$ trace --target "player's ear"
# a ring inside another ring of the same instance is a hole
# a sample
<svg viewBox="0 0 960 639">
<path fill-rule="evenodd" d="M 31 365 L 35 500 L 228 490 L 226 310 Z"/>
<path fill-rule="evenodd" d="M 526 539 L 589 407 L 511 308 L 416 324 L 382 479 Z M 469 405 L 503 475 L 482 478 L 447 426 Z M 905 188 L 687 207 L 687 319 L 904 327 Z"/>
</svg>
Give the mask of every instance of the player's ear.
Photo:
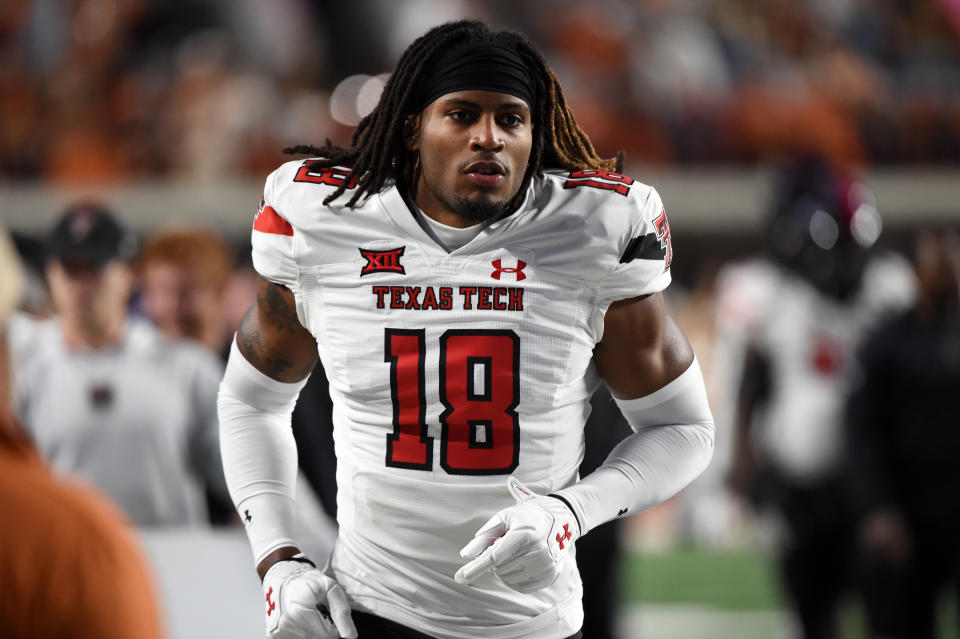
<svg viewBox="0 0 960 639">
<path fill-rule="evenodd" d="M 402 132 L 404 143 L 407 149 L 411 151 L 418 150 L 419 146 L 422 112 L 415 114 L 409 115 L 406 119 L 403 125 Z"/>
</svg>

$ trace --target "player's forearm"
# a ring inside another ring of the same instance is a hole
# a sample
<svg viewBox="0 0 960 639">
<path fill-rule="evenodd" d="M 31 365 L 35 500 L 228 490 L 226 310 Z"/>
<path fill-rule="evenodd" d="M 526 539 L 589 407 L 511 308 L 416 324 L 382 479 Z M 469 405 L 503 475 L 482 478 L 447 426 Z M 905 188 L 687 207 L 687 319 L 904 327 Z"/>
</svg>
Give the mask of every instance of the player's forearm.
<svg viewBox="0 0 960 639">
<path fill-rule="evenodd" d="M 618 402 L 624 415 L 636 432 L 617 445 L 600 468 L 576 484 L 554 493 L 568 502 L 577 517 L 583 533 L 617 517 L 638 512 L 665 500 L 678 492 L 703 472 L 712 457 L 714 441 L 714 423 L 708 404 L 699 366 L 696 361 L 679 378 L 649 396 Z"/>
<path fill-rule="evenodd" d="M 295 526 L 294 501 L 297 466 L 297 452 L 290 426 L 290 416 L 303 383 L 283 383 L 265 376 L 244 359 L 234 344 L 218 397 L 221 449 L 225 478 L 231 497 L 244 524 L 257 564 L 261 565 L 270 554 L 282 548 L 296 547 L 294 535 Z"/>
</svg>

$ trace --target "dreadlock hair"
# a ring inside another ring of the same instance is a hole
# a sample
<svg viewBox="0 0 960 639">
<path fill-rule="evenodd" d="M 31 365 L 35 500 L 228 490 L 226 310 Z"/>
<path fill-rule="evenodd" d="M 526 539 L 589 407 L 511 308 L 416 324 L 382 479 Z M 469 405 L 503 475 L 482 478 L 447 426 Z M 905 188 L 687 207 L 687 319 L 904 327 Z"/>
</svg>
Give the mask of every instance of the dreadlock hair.
<svg viewBox="0 0 960 639">
<path fill-rule="evenodd" d="M 375 109 L 360 121 L 353 134 L 349 148 L 335 145 L 328 138 L 323 146 L 300 145 L 283 149 L 287 154 L 309 154 L 322 158 L 310 164 L 312 170 L 339 165 L 349 167 L 351 171 L 334 192 L 324 199 L 325 205 L 342 196 L 348 185 L 356 184 L 356 189 L 345 206 L 353 207 L 364 197 L 380 191 L 388 179 L 413 178 L 413 154 L 405 147 L 403 130 L 408 117 L 413 113 L 418 90 L 424 78 L 441 55 L 454 48 L 476 42 L 496 42 L 516 51 L 532 71 L 537 83 L 537 104 L 532 105 L 533 129 L 533 144 L 527 168 L 518 192 L 508 207 L 512 210 L 519 205 L 533 176 L 542 176 L 545 167 L 575 170 L 587 169 L 622 170 L 623 152 L 610 160 L 599 157 L 586 133 L 578 125 L 563 93 L 560 83 L 536 47 L 521 34 L 505 31 L 492 32 L 483 22 L 465 20 L 447 23 L 433 28 L 417 39 L 406 49 L 386 85 Z"/>
</svg>

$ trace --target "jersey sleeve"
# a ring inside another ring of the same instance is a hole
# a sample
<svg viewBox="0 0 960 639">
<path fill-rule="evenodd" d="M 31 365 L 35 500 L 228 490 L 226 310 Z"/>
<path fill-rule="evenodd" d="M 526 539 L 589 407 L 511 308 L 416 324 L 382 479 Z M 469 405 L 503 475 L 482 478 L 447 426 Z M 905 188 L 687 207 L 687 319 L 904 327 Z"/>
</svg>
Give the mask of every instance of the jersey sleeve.
<svg viewBox="0 0 960 639">
<path fill-rule="evenodd" d="M 623 227 L 627 230 L 614 239 L 617 243 L 618 259 L 614 266 L 599 283 L 598 294 L 600 306 L 605 308 L 615 301 L 663 291 L 671 281 L 670 269 L 673 253 L 670 228 L 662 201 L 654 188 L 648 186 L 646 196 L 640 193 L 632 194 L 626 213 L 631 223 Z"/>
<path fill-rule="evenodd" d="M 267 178 L 264 189 L 264 193 L 259 205 L 254 221 L 251 238 L 253 266 L 259 275 L 272 282 L 282 285 L 295 292 L 298 285 L 298 271 L 295 253 L 295 230 L 276 204 L 278 198 L 277 187 L 278 169 Z"/>
</svg>

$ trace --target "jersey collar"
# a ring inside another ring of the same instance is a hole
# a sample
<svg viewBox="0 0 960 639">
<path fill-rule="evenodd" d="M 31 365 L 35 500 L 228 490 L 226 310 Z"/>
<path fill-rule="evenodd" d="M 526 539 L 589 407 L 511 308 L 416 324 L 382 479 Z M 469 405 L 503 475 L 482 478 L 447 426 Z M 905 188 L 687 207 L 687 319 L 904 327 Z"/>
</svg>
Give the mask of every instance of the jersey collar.
<svg viewBox="0 0 960 639">
<path fill-rule="evenodd" d="M 514 225 L 529 214 L 535 201 L 534 191 L 539 179 L 531 180 L 522 203 L 513 213 L 488 225 L 474 238 L 461 247 L 451 251 L 440 245 L 434 237 L 420 225 L 413 208 L 416 204 L 408 201 L 396 183 L 378 194 L 380 204 L 391 221 L 405 233 L 418 240 L 429 253 L 443 256 L 456 254 L 471 253 L 476 247 L 490 248 L 486 245 L 506 229 Z"/>
</svg>

